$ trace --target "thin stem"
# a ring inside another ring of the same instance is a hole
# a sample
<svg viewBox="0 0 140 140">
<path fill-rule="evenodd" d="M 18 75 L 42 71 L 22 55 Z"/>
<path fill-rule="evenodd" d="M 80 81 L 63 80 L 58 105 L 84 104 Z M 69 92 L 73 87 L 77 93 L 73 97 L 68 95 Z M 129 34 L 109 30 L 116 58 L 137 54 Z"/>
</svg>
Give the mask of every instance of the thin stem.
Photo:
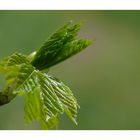
<svg viewBox="0 0 140 140">
<path fill-rule="evenodd" d="M 9 86 L 7 86 L 7 87 L 4 91 L 0 92 L 0 106 L 4 105 L 8 103 L 15 98 L 17 94 L 13 94 L 13 91 L 12 93 L 15 83 L 16 85 L 16 80 Z"/>
</svg>

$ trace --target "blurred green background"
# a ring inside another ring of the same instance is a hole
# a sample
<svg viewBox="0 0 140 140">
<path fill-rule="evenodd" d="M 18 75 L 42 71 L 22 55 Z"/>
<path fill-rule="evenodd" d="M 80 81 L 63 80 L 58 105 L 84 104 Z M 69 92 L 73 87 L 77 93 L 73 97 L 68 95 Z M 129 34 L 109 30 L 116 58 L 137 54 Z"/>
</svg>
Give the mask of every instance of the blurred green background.
<svg viewBox="0 0 140 140">
<path fill-rule="evenodd" d="M 96 42 L 93 45 L 77 55 L 58 65 L 52 68 L 49 73 L 53 76 L 57 77 L 69 86 L 73 91 L 81 107 L 77 118 L 78 126 L 75 126 L 64 114 L 62 117 L 59 125 L 57 129 L 83 129 L 85 130 L 90 129 L 94 130 L 101 129 L 103 130 L 108 129 L 140 129 L 140 11 L 0 11 L 0 59 L 15 52 L 18 52 L 28 54 L 39 48 L 49 35 L 56 31 L 57 29 L 70 20 L 84 22 L 82 29 L 80 32 L 79 36 L 91 39 L 96 38 Z M 10 103 L 0 108 L 0 129 L 40 129 L 39 124 L 35 122 L 28 126 L 24 125 L 24 103 L 22 97 L 17 97 Z M 4 83 L 2 75 L 0 78 L 0 87 L 2 90 Z"/>
</svg>

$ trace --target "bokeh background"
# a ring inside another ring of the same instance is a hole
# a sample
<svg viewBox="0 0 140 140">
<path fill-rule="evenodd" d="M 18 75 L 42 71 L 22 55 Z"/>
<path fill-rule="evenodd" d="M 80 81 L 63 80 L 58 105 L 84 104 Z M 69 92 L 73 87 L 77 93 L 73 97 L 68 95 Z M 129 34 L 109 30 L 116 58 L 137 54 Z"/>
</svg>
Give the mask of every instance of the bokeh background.
<svg viewBox="0 0 140 140">
<path fill-rule="evenodd" d="M 64 114 L 62 117 L 59 125 L 57 129 L 63 130 L 70 129 L 86 130 L 93 129 L 91 130 L 122 129 L 140 129 L 140 11 L 0 11 L 0 59 L 13 53 L 18 52 L 28 54 L 39 48 L 47 37 L 68 21 L 72 20 L 75 22 L 82 22 L 84 23 L 80 32 L 79 36 L 91 39 L 96 39 L 95 43 L 85 50 L 77 55 L 58 65 L 53 67 L 49 73 L 54 76 L 60 79 L 72 89 L 81 107 L 79 111 L 77 120 L 79 126 L 75 126 Z M 17 97 L 10 103 L 4 106 L 0 107 L 0 129 L 40 129 L 39 124 L 35 122 L 28 126 L 24 125 L 24 103 L 22 97 Z M 4 80 L 2 76 L 0 76 L 0 88 L 2 89 L 4 85 Z"/>
</svg>

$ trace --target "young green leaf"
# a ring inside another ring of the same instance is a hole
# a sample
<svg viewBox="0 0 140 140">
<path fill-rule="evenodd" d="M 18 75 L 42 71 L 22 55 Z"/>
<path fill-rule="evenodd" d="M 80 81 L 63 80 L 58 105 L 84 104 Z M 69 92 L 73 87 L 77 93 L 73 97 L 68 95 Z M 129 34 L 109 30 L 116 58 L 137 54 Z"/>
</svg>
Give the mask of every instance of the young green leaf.
<svg viewBox="0 0 140 140">
<path fill-rule="evenodd" d="M 80 24 L 76 24 L 68 23 L 61 28 L 48 39 L 44 44 L 36 53 L 33 60 L 32 60 L 31 64 L 37 68 L 37 69 L 42 70 L 46 69 L 66 59 L 79 52 L 91 44 L 91 41 L 83 39 L 77 39 L 77 35 L 79 30 L 80 30 Z"/>
<path fill-rule="evenodd" d="M 11 55 L 11 56 L 4 59 L 0 62 L 0 73 L 1 73 L 5 74 L 6 80 L 6 85 L 4 89 L 0 94 L 0 105 L 6 104 L 10 102 L 12 99 L 16 97 L 16 94 L 13 94 L 13 92 L 16 82 L 16 78 L 18 74 L 21 67 L 21 64 L 26 63 L 28 63 L 28 61 L 27 61 L 25 56 L 21 54 L 15 53 Z"/>
<path fill-rule="evenodd" d="M 66 112 L 71 119 L 76 123 L 77 111 L 78 104 L 72 93 L 68 87 L 58 80 L 57 79 L 47 75 L 47 74 L 40 72 L 36 70 L 30 65 L 24 64 L 17 78 L 17 82 L 15 90 L 12 92 L 15 94 L 26 94 L 25 97 L 25 119 L 28 123 L 34 120 L 40 120 L 42 128 L 48 129 L 56 125 L 58 118 L 62 113 Z M 21 76 L 24 75 L 24 77 Z"/>
<path fill-rule="evenodd" d="M 77 110 L 79 106 L 71 90 L 63 83 L 59 80 L 49 75 L 43 71 L 60 62 L 76 54 L 91 44 L 91 41 L 83 39 L 77 39 L 77 35 L 80 28 L 80 24 L 76 24 L 68 23 L 61 28 L 49 38 L 39 50 L 34 52 L 27 56 L 22 54 L 16 53 L 12 54 L 11 56 L 4 59 L 0 62 L 0 73 L 4 73 L 6 77 L 6 85 L 4 89 L 0 94 L 0 105 L 4 105 L 4 104 L 8 103 L 18 95 L 24 95 L 25 99 L 25 108 L 24 106 L 25 114 L 25 123 L 29 123 L 35 120 L 40 122 L 42 129 L 48 129 L 52 128 L 58 124 L 60 115 L 66 113 L 69 118 L 76 124 Z"/>
</svg>

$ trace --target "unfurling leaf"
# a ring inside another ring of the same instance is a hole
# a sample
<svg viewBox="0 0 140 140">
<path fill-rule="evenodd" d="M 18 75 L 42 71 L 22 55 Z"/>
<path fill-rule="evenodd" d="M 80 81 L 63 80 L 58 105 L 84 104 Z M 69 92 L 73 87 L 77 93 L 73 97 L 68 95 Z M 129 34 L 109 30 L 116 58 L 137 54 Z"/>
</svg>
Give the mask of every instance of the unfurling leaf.
<svg viewBox="0 0 140 140">
<path fill-rule="evenodd" d="M 34 58 L 31 63 L 33 63 L 31 64 L 37 68 L 37 69 L 42 70 L 46 69 L 66 59 L 79 52 L 91 44 L 91 41 L 83 39 L 78 39 L 77 36 L 79 30 L 81 25 L 80 24 L 76 24 L 68 23 L 61 28 L 48 39 L 44 44 L 36 53 Z"/>
<path fill-rule="evenodd" d="M 54 65 L 66 59 L 79 52 L 91 44 L 91 41 L 83 39 L 78 39 L 77 36 L 78 32 L 80 29 L 80 24 L 74 24 L 68 23 L 61 28 L 49 38 L 39 50 L 34 52 L 29 55 L 23 55 L 18 53 L 14 53 L 14 54 L 0 61 L 0 73 L 4 73 L 6 78 L 6 85 L 3 91 L 4 92 L 0 92 L 0 106 L 8 103 L 14 98 L 18 95 L 23 95 L 25 98 L 25 104 L 24 111 L 25 109 L 25 114 L 24 118 L 26 123 L 30 123 L 35 120 L 40 122 L 42 129 L 49 129 L 54 127 L 58 124 L 60 115 L 66 113 L 69 118 L 76 124 L 77 110 L 79 106 L 71 90 L 66 85 L 56 78 L 50 76 L 43 71 Z"/>
<path fill-rule="evenodd" d="M 76 123 L 77 111 L 78 104 L 71 91 L 68 87 L 61 82 L 50 76 L 34 69 L 33 66 L 29 65 L 25 64 L 27 65 L 23 65 L 23 67 L 20 72 L 17 78 L 17 83 L 16 87 L 14 91 L 13 90 L 14 94 L 25 94 L 25 119 L 27 123 L 28 123 L 34 120 L 40 120 L 42 128 L 48 129 L 56 125 L 55 123 L 57 122 L 58 118 L 62 113 L 66 112 L 69 117 Z M 25 78 L 21 76 L 24 74 Z"/>
</svg>

